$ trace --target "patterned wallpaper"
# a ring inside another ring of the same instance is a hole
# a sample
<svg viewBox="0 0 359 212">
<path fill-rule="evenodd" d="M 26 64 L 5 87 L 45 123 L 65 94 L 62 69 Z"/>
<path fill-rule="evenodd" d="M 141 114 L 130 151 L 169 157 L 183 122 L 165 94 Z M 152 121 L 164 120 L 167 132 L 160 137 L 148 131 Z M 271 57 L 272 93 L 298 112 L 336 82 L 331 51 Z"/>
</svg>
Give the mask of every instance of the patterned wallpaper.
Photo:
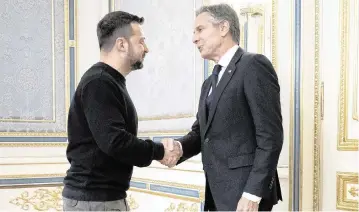
<svg viewBox="0 0 359 212">
<path fill-rule="evenodd" d="M 0 33 L 0 64 L 2 64 L 0 72 L 0 132 L 65 132 L 66 128 L 65 91 L 64 93 L 65 81 L 65 62 L 64 0 L 3 0 L 0 9 L 0 25 L 2 29 Z"/>
</svg>

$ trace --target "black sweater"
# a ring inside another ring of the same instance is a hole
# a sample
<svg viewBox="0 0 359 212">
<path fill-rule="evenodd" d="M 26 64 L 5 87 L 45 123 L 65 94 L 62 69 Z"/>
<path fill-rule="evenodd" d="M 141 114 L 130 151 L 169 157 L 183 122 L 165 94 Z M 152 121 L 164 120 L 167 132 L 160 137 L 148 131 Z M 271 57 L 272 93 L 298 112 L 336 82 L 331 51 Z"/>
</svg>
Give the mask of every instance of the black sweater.
<svg viewBox="0 0 359 212">
<path fill-rule="evenodd" d="M 154 142 L 150 140 L 142 140 L 137 137 L 138 122 L 136 110 L 126 89 L 126 80 L 118 71 L 105 63 L 99 62 L 90 68 L 83 76 L 78 86 L 71 103 L 68 116 L 68 139 L 67 156 L 68 160 L 71 165 L 64 180 L 64 185 L 63 196 L 71 199 L 89 201 L 111 201 L 125 198 L 131 178 L 134 166 L 142 167 L 149 166 L 153 160 L 161 160 L 164 155 L 164 148 L 162 144 Z"/>
</svg>

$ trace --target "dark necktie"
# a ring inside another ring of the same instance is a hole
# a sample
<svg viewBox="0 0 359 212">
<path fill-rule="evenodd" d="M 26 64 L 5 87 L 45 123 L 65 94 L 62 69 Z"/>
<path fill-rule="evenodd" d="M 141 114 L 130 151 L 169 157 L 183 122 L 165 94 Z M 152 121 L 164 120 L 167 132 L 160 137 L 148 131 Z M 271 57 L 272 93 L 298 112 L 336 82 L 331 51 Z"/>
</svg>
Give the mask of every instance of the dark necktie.
<svg viewBox="0 0 359 212">
<path fill-rule="evenodd" d="M 210 95 L 206 98 L 206 108 L 207 116 L 208 118 L 208 113 L 210 109 L 211 103 L 213 99 L 213 95 L 216 87 L 217 85 L 218 77 L 219 73 L 221 70 L 222 66 L 217 64 L 218 65 L 215 65 L 211 76 L 210 77 L 212 90 Z"/>
</svg>

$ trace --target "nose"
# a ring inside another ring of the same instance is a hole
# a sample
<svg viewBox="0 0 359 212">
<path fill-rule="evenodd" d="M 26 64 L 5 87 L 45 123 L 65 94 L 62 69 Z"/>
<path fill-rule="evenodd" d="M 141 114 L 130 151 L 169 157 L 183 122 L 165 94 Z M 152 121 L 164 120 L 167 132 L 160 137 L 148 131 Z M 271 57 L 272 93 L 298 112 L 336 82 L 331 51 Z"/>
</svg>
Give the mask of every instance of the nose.
<svg viewBox="0 0 359 212">
<path fill-rule="evenodd" d="M 144 52 L 147 53 L 149 52 L 149 50 L 146 44 L 144 42 L 143 46 L 144 48 Z"/>
</svg>

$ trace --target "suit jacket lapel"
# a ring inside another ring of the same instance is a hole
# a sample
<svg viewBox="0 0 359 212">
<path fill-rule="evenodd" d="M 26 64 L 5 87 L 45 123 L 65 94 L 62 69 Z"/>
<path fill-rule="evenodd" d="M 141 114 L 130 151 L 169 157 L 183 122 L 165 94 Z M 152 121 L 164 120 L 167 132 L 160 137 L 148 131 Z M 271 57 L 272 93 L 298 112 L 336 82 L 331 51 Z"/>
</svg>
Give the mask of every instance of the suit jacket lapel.
<svg viewBox="0 0 359 212">
<path fill-rule="evenodd" d="M 218 102 L 225 88 L 234 74 L 236 70 L 236 64 L 240 59 L 244 52 L 243 49 L 239 48 L 236 52 L 231 61 L 227 67 L 213 94 L 213 96 L 214 94 L 209 113 L 208 118 L 204 132 L 204 136 L 205 135 L 211 123 L 215 113 L 215 111 L 217 107 Z"/>
<path fill-rule="evenodd" d="M 203 88 L 203 93 L 202 91 L 200 99 L 199 114 L 199 119 L 200 126 L 205 126 L 207 121 L 206 108 L 206 99 L 209 92 L 211 86 L 211 82 L 208 80 L 207 80 L 204 85 Z"/>
</svg>

